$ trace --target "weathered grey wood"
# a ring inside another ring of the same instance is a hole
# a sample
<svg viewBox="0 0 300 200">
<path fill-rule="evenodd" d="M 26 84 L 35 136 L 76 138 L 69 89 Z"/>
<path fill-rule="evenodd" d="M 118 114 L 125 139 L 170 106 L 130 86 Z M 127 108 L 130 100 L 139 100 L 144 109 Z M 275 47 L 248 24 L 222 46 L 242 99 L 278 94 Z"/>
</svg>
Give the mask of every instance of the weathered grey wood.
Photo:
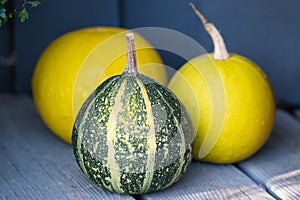
<svg viewBox="0 0 300 200">
<path fill-rule="evenodd" d="M 36 111 L 31 99 L 27 97 L 19 97 L 5 96 L 1 95 L 0 98 L 0 189 L 0 199 L 95 199 L 134 199 L 130 196 L 111 193 L 103 190 L 89 182 L 80 170 L 74 158 L 71 146 L 61 141 L 48 130 L 39 117 Z"/>
<path fill-rule="evenodd" d="M 165 190 L 153 193 L 142 195 L 142 199 L 148 200 L 152 200 L 183 199 L 185 200 L 190 199 L 233 199 L 255 199 L 259 200 L 264 199 L 274 199 L 268 193 L 261 188 L 254 182 L 246 176 L 240 171 L 232 165 L 220 165 L 206 164 L 198 162 L 192 162 L 187 171 L 187 172 L 176 184 Z"/>
<path fill-rule="evenodd" d="M 271 136 L 263 149 L 251 158 L 239 164 L 240 168 L 258 183 L 264 185 L 270 193 L 281 199 L 300 199 L 300 123 L 290 115 L 282 110 L 278 110 L 277 112 L 275 125 Z"/>
</svg>

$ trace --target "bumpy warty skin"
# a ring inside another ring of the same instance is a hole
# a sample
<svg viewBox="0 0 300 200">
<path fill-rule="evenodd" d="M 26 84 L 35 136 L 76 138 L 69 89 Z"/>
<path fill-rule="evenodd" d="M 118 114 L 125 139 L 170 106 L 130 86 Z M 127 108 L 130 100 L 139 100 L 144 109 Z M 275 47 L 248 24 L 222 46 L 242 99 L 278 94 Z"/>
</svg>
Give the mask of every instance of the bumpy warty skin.
<svg viewBox="0 0 300 200">
<path fill-rule="evenodd" d="M 193 127 L 190 119 L 185 109 L 176 96 L 163 86 L 143 75 L 133 76 L 124 74 L 119 76 L 115 76 L 107 80 L 103 83 L 91 94 L 82 107 L 77 117 L 73 130 L 72 142 L 76 159 L 81 169 L 90 180 L 99 186 L 113 192 L 132 194 L 139 194 L 159 190 L 168 187 L 178 180 L 185 171 L 192 158 L 192 148 L 194 137 Z"/>
</svg>

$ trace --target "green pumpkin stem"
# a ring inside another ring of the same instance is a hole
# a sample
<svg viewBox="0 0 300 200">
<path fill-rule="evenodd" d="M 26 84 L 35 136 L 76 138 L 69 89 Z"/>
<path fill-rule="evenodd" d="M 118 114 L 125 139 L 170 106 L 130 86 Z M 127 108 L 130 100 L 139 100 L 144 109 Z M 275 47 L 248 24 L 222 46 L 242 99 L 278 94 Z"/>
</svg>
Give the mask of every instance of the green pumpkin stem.
<svg viewBox="0 0 300 200">
<path fill-rule="evenodd" d="M 190 5 L 198 17 L 199 17 L 203 24 L 206 30 L 211 37 L 213 41 L 214 45 L 214 59 L 217 60 L 227 60 L 229 57 L 228 50 L 227 52 L 226 46 L 223 39 L 221 35 L 217 29 L 214 25 L 214 24 L 208 22 L 204 16 L 201 13 L 195 6 L 193 3 L 190 3 Z"/>
<path fill-rule="evenodd" d="M 128 33 L 126 34 L 127 52 L 126 68 L 124 72 L 124 73 L 135 76 L 138 76 L 139 74 L 137 67 L 136 54 L 136 52 L 134 40 L 134 34 L 132 33 Z"/>
</svg>

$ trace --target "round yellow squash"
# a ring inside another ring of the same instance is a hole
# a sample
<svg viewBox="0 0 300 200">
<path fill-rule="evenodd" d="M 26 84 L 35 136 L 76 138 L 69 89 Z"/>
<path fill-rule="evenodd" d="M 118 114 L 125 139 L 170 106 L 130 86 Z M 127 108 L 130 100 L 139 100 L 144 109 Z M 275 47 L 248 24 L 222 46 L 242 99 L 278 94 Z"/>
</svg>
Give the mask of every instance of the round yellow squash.
<svg viewBox="0 0 300 200">
<path fill-rule="evenodd" d="M 247 158 L 259 150 L 267 140 L 273 127 L 275 112 L 275 101 L 272 89 L 267 77 L 263 71 L 254 63 L 247 58 L 234 54 L 228 54 L 225 45 L 221 36 L 213 24 L 207 22 L 206 20 L 192 4 L 192 6 L 203 22 L 207 31 L 211 34 L 215 48 L 214 54 L 207 54 L 199 56 L 191 60 L 180 69 L 171 80 L 168 87 L 183 101 L 192 119 L 197 131 L 195 141 L 194 154 L 193 158 L 197 160 L 215 163 L 220 163 L 224 164 L 237 162 Z"/>
<path fill-rule="evenodd" d="M 126 45 L 123 39 L 127 31 L 126 29 L 110 27 L 96 27 L 94 28 L 86 28 L 70 32 L 60 37 L 51 43 L 41 55 L 35 68 L 32 79 L 32 90 L 33 98 L 39 113 L 46 124 L 53 132 L 67 143 L 71 143 L 72 128 L 77 114 L 81 106 L 88 96 L 101 83 L 109 77 L 120 74 L 122 72 L 126 62 L 125 54 L 126 52 Z M 136 33 L 136 42 L 137 54 L 139 58 L 138 62 L 139 70 L 146 75 L 165 85 L 167 81 L 167 76 L 161 60 L 158 54 L 146 40 Z"/>
</svg>

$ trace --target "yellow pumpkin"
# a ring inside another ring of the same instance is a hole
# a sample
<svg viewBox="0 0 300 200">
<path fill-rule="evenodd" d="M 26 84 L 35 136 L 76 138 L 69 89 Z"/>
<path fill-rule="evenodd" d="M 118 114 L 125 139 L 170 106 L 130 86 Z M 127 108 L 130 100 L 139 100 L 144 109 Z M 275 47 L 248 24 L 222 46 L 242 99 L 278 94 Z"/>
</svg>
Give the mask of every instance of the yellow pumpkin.
<svg viewBox="0 0 300 200">
<path fill-rule="evenodd" d="M 244 57 L 236 54 L 229 54 L 226 49 L 223 39 L 213 24 L 209 23 L 192 3 L 191 5 L 202 21 L 207 31 L 211 36 L 214 43 L 214 53 L 201 55 L 191 60 L 183 66 L 179 70 L 170 81 L 169 87 L 184 103 L 192 119 L 197 131 L 195 141 L 194 154 L 193 158 L 197 160 L 215 163 L 220 163 L 224 164 L 237 162 L 247 158 L 252 155 L 260 149 L 269 137 L 274 123 L 275 109 L 275 101 L 271 85 L 266 75 L 255 63 Z"/>
<path fill-rule="evenodd" d="M 75 118 L 81 106 L 88 96 L 98 85 L 108 78 L 121 73 L 126 62 L 126 46 L 123 39 L 128 31 L 126 29 L 110 27 L 95 27 L 93 28 L 86 28 L 70 32 L 61 36 L 50 44 L 41 55 L 36 65 L 32 79 L 32 90 L 33 98 L 39 113 L 46 124 L 55 134 L 68 143 L 71 143 L 72 128 L 74 123 Z M 144 74 L 154 79 L 165 86 L 167 81 L 167 76 L 161 60 L 158 54 L 148 42 L 136 33 L 136 44 L 139 70 Z"/>
</svg>

